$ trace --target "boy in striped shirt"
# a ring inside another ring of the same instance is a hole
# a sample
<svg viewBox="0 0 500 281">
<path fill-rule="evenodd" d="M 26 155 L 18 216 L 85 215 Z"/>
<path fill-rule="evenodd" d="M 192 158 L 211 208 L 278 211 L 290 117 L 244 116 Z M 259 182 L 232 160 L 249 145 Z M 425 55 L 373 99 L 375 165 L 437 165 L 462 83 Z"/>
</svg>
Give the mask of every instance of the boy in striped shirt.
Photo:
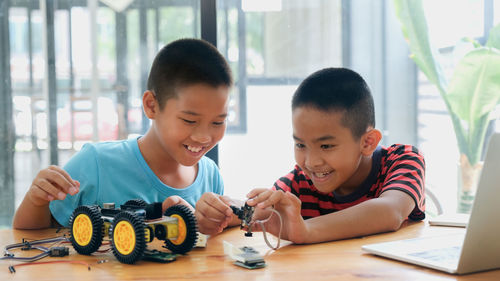
<svg viewBox="0 0 500 281">
<path fill-rule="evenodd" d="M 424 182 L 425 163 L 422 155 L 414 146 L 398 144 L 387 147 L 380 146 L 381 132 L 375 128 L 375 119 L 373 98 L 367 85 L 361 76 L 352 70 L 341 68 L 327 68 L 314 73 L 304 80 L 293 95 L 292 106 L 293 137 L 295 141 L 295 157 L 297 165 L 291 172 L 278 180 L 272 189 L 254 189 L 248 195 L 248 205 L 257 207 L 257 212 L 266 218 L 266 208 L 273 206 L 282 216 L 284 224 L 281 237 L 296 243 L 304 244 L 343 239 L 383 232 L 398 230 L 405 220 L 424 220 L 425 205 Z M 279 231 L 279 220 L 274 214 L 265 225 L 267 231 L 277 236 Z"/>
</svg>

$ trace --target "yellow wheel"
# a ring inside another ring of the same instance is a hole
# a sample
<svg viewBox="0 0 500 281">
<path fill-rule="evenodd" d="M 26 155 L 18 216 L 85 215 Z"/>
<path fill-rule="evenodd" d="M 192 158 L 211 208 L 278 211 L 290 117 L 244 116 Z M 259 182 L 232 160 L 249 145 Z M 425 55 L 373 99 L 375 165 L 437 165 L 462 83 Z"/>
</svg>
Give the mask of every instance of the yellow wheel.
<svg viewBox="0 0 500 281">
<path fill-rule="evenodd" d="M 181 216 L 177 214 L 174 214 L 170 216 L 178 219 L 178 235 L 177 239 L 174 240 L 170 240 L 173 244 L 178 245 L 180 245 L 185 241 L 187 232 L 186 225 L 185 221 L 184 220 Z"/>
<path fill-rule="evenodd" d="M 70 240 L 74 248 L 78 253 L 87 255 L 93 253 L 101 246 L 103 237 L 103 221 L 100 215 L 99 209 L 95 206 L 78 206 L 75 210 L 70 218 L 69 226 L 70 228 Z"/>
<path fill-rule="evenodd" d="M 196 243 L 197 237 L 197 229 L 196 220 L 194 215 L 190 209 L 186 206 L 182 205 L 176 205 L 167 209 L 164 216 L 169 216 L 177 219 L 178 235 L 175 239 L 167 239 L 165 242 L 167 248 L 173 252 L 180 254 L 184 254 L 188 252 L 193 248 Z"/>
<path fill-rule="evenodd" d="M 91 236 L 93 232 L 93 229 L 92 224 L 90 218 L 87 214 L 79 214 L 75 219 L 72 226 L 73 234 L 73 236 L 76 242 L 77 243 L 82 246 L 85 246 L 89 244 L 91 240 Z"/>
<path fill-rule="evenodd" d="M 134 229 L 132 225 L 129 221 L 121 220 L 115 227 L 113 234 L 113 240 L 117 250 L 120 254 L 124 255 L 128 255 L 132 252 L 135 247 L 136 236 L 135 235 Z"/>
<path fill-rule="evenodd" d="M 117 214 L 113 219 L 111 234 L 111 241 L 113 253 L 120 262 L 125 263 L 132 264 L 139 260 L 143 257 L 146 246 L 145 235 L 145 225 L 142 218 L 131 212 L 125 211 Z"/>
</svg>

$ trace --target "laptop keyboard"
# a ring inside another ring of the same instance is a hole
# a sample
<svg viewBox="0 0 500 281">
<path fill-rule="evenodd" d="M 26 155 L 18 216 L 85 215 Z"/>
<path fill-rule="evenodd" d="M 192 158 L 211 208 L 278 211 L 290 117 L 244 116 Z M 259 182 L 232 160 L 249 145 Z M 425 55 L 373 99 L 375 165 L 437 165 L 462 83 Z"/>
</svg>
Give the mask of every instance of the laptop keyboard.
<svg viewBox="0 0 500 281">
<path fill-rule="evenodd" d="M 445 263 L 454 262 L 458 261 L 460 253 L 461 247 L 459 246 L 455 246 L 453 247 L 433 249 L 415 253 L 409 253 L 408 255 L 429 260 L 443 262 Z"/>
</svg>

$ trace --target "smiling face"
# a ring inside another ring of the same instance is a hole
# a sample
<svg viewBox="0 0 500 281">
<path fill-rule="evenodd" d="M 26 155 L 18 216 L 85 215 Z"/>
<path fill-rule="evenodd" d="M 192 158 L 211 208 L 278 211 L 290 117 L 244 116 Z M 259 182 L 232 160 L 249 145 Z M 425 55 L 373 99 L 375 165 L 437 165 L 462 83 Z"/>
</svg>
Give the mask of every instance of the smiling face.
<svg viewBox="0 0 500 281">
<path fill-rule="evenodd" d="M 295 160 L 298 165 L 312 181 L 314 185 L 320 192 L 329 193 L 336 190 L 340 194 L 349 194 L 359 186 L 369 173 L 371 166 L 366 164 L 366 160 L 367 152 L 363 145 L 364 137 L 357 140 L 353 137 L 350 129 L 342 125 L 341 120 L 343 113 L 338 111 L 325 112 L 310 106 L 301 106 L 294 109 L 292 117 L 293 129 L 293 135 L 295 142 Z"/>
<path fill-rule="evenodd" d="M 200 160 L 202 156 L 217 144 L 222 138 L 225 132 L 228 102 L 229 98 L 229 88 L 225 86 L 213 87 L 206 84 L 196 84 L 178 89 L 176 97 L 168 99 L 161 110 L 155 105 L 156 111 L 151 119 L 155 120 L 152 125 L 158 144 L 171 159 L 184 166 L 193 166 Z"/>
</svg>

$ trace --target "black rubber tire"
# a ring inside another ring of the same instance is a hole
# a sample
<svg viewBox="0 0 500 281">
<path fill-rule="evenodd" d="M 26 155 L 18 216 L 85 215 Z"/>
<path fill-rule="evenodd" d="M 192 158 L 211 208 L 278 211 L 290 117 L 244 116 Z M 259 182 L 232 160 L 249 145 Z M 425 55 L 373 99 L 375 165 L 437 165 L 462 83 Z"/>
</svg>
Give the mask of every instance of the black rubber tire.
<svg viewBox="0 0 500 281">
<path fill-rule="evenodd" d="M 128 205 L 140 207 L 144 207 L 143 208 L 147 206 L 147 202 L 143 201 L 145 200 L 139 199 L 133 199 L 126 201 L 127 202 L 123 205 Z"/>
<path fill-rule="evenodd" d="M 70 232 L 70 240 L 74 248 L 79 254 L 88 255 L 98 250 L 102 243 L 103 238 L 104 234 L 103 221 L 99 210 L 97 206 L 92 206 L 84 205 L 76 208 L 73 212 L 70 218 L 69 224 Z M 84 245 L 80 244 L 74 236 L 74 228 L 75 219 L 80 215 L 87 216 L 90 220 L 92 227 L 92 231 L 90 241 Z"/>
<path fill-rule="evenodd" d="M 132 264 L 143 258 L 144 252 L 146 248 L 145 233 L 145 225 L 142 218 L 131 212 L 124 211 L 119 213 L 114 217 L 110 233 L 111 244 L 113 253 L 117 260 L 123 263 Z M 134 246 L 130 253 L 124 253 L 120 252 L 119 247 L 116 243 L 115 239 L 115 235 L 116 227 L 121 221 L 124 221 L 132 226 L 135 236 Z"/>
<path fill-rule="evenodd" d="M 196 219 L 193 213 L 187 206 L 181 205 L 174 205 L 166 210 L 164 214 L 165 216 L 169 216 L 176 215 L 180 216 L 184 222 L 186 226 L 186 233 L 184 241 L 181 241 L 179 244 L 175 243 L 168 239 L 165 240 L 166 247 L 174 253 L 180 254 L 184 254 L 188 252 L 193 248 L 196 243 L 198 234 L 197 231 L 198 230 L 197 226 Z"/>
</svg>

